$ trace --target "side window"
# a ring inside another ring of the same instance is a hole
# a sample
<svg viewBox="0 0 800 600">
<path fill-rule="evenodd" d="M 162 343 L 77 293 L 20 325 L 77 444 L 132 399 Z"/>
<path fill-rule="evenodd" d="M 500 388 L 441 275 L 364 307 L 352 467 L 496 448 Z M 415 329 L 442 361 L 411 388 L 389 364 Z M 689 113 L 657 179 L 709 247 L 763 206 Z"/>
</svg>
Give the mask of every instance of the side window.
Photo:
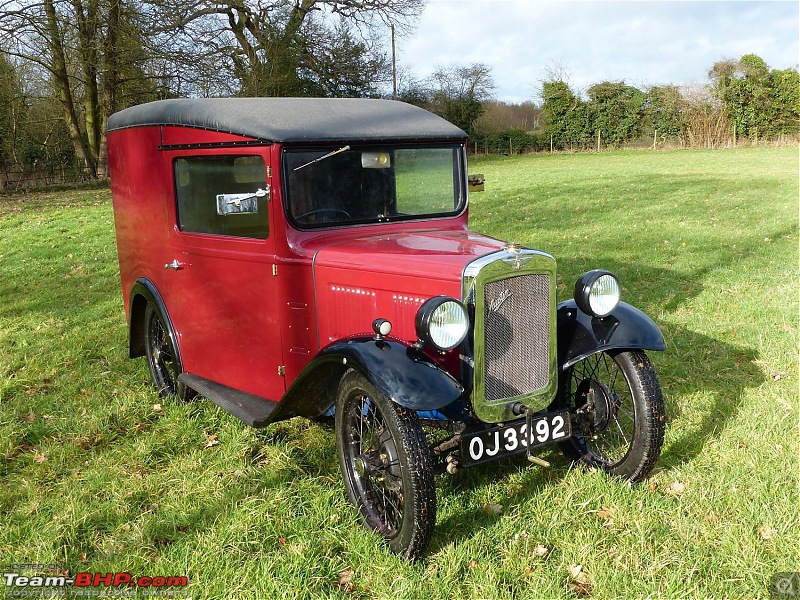
<svg viewBox="0 0 800 600">
<path fill-rule="evenodd" d="M 178 224 L 181 231 L 263 239 L 268 236 L 269 230 L 267 207 L 268 198 L 265 166 L 262 156 L 198 156 L 177 158 L 174 163 L 174 173 L 177 204 Z"/>
</svg>

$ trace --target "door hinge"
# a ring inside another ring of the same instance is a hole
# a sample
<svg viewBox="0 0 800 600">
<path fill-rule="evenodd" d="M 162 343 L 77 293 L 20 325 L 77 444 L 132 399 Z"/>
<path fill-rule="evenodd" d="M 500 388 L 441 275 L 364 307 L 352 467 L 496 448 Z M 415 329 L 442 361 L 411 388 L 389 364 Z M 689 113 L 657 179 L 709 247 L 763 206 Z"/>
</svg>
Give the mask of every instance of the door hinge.
<svg viewBox="0 0 800 600">
<path fill-rule="evenodd" d="M 277 264 L 273 264 L 272 267 L 272 274 L 273 276 L 277 276 L 278 274 L 278 266 Z"/>
<path fill-rule="evenodd" d="M 279 365 L 278 368 L 278 376 L 282 376 L 281 377 L 285 376 L 285 365 Z"/>
</svg>

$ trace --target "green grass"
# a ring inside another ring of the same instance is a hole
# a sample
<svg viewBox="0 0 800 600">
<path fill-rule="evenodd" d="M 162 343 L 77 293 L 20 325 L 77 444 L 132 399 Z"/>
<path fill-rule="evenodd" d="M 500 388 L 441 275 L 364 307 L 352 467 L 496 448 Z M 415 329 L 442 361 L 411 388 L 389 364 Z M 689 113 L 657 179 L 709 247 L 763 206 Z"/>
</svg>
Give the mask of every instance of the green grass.
<svg viewBox="0 0 800 600">
<path fill-rule="evenodd" d="M 188 575 L 193 598 L 351 597 L 364 598 L 575 598 L 568 569 L 580 564 L 590 583 L 581 590 L 597 598 L 644 597 L 767 598 L 773 572 L 800 570 L 798 508 L 798 150 L 789 148 L 724 151 L 634 152 L 479 159 L 469 169 L 486 175 L 486 192 L 472 196 L 472 229 L 549 251 L 559 260 L 559 295 L 566 299 L 577 276 L 588 268 L 605 267 L 621 275 L 625 299 L 649 313 L 663 329 L 669 350 L 651 354 L 665 391 L 669 422 L 663 455 L 651 479 L 632 487 L 595 472 L 575 469 L 553 448 L 542 455 L 553 463 L 547 471 L 513 460 L 438 480 L 438 525 L 426 560 L 411 565 L 390 554 L 376 537 L 361 529 L 344 495 L 331 431 L 298 419 L 253 431 L 206 401 L 183 405 L 159 399 L 149 385 L 145 363 L 126 359 L 127 336 L 120 295 L 109 193 L 103 190 L 0 196 L 0 563 L 61 563 L 73 572 L 129 571 L 135 575 Z M 500 516 L 483 512 L 487 502 L 504 505 Z"/>
</svg>

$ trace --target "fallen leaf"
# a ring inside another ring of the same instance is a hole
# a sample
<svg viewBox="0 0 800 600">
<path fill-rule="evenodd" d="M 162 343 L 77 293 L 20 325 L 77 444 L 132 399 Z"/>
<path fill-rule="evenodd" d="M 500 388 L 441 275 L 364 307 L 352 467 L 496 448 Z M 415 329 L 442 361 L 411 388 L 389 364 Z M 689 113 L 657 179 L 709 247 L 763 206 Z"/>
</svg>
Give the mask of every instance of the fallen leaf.
<svg viewBox="0 0 800 600">
<path fill-rule="evenodd" d="M 597 511 L 596 514 L 598 518 L 605 521 L 612 522 L 615 516 L 619 509 L 612 507 L 604 507 Z"/>
<path fill-rule="evenodd" d="M 278 541 L 280 545 L 286 545 L 287 541 L 286 538 L 282 537 L 279 537 Z"/>
<path fill-rule="evenodd" d="M 573 583 L 569 583 L 568 586 L 577 596 L 582 597 L 588 597 L 592 595 L 593 591 L 593 587 L 591 583 L 585 583 L 581 584 Z"/>
<path fill-rule="evenodd" d="M 470 560 L 468 563 L 468 568 L 471 569 L 477 568 L 478 564 L 478 562 L 474 559 L 470 559 Z"/>
<path fill-rule="evenodd" d="M 43 463 L 47 461 L 47 457 L 44 455 L 40 453 L 36 452 L 34 455 L 34 461 L 39 464 Z"/>
<path fill-rule="evenodd" d="M 159 412 L 163 409 L 162 408 L 161 404 L 158 403 L 153 405 L 152 410 L 155 412 Z"/>
<path fill-rule="evenodd" d="M 681 482 L 676 480 L 671 483 L 666 489 L 666 493 L 669 495 L 673 495 L 677 496 L 683 494 L 685 490 L 685 485 Z"/>
<path fill-rule="evenodd" d="M 548 548 L 540 544 L 537 544 L 532 551 L 533 556 L 537 558 L 541 558 L 546 556 L 549 552 Z"/>
<path fill-rule="evenodd" d="M 706 514 L 704 518 L 704 521 L 714 524 L 715 523 L 719 523 L 720 519 L 715 513 L 711 512 L 707 514 Z"/>
<path fill-rule="evenodd" d="M 570 580 L 568 584 L 569 588 L 577 595 L 582 597 L 591 596 L 593 591 L 593 585 L 589 576 L 583 569 L 582 565 L 571 565 L 568 569 Z"/>
<path fill-rule="evenodd" d="M 32 410 L 31 412 L 24 416 L 20 417 L 21 421 L 29 424 L 34 422 L 36 417 L 35 413 Z"/>
<path fill-rule="evenodd" d="M 759 527 L 758 532 L 762 540 L 767 540 L 771 539 L 778 533 L 770 524 L 766 524 Z"/>
<path fill-rule="evenodd" d="M 504 507 L 500 504 L 487 503 L 483 505 L 483 510 L 486 514 L 491 515 L 500 515 Z"/>
<path fill-rule="evenodd" d="M 572 580 L 577 583 L 586 583 L 590 581 L 588 574 L 584 571 L 582 565 L 573 565 L 568 568 L 569 575 Z"/>
<path fill-rule="evenodd" d="M 219 444 L 219 440 L 217 438 L 216 434 L 212 434 L 209 436 L 207 436 L 206 441 L 205 447 L 206 449 L 210 448 Z"/>
<path fill-rule="evenodd" d="M 353 570 L 348 569 L 343 571 L 339 572 L 337 576 L 338 580 L 338 588 L 341 592 L 348 593 L 352 593 L 356 590 L 352 582 L 352 578 L 354 574 Z"/>
</svg>

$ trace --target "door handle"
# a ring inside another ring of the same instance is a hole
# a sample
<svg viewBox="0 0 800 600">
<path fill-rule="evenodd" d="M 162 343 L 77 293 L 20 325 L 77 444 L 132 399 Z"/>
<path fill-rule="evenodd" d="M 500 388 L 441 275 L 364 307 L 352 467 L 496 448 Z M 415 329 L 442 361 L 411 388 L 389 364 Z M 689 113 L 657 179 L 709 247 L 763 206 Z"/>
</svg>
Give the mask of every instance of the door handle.
<svg viewBox="0 0 800 600">
<path fill-rule="evenodd" d="M 165 263 L 164 268 L 168 269 L 172 269 L 177 271 L 183 269 L 185 265 L 185 264 L 180 262 L 176 259 L 175 259 L 170 263 Z"/>
</svg>

